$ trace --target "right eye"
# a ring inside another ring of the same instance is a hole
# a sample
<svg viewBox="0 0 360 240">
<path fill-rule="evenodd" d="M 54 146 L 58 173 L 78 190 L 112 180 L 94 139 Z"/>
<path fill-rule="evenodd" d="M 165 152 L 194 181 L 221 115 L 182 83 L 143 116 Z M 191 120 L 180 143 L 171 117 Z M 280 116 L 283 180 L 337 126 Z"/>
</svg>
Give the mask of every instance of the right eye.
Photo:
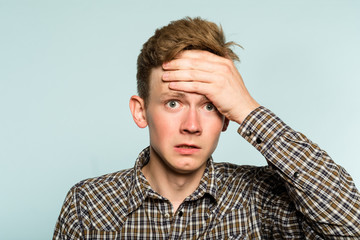
<svg viewBox="0 0 360 240">
<path fill-rule="evenodd" d="M 167 102 L 166 105 L 168 107 L 172 109 L 175 109 L 179 107 L 179 105 L 178 101 L 174 100 L 171 100 Z"/>
</svg>

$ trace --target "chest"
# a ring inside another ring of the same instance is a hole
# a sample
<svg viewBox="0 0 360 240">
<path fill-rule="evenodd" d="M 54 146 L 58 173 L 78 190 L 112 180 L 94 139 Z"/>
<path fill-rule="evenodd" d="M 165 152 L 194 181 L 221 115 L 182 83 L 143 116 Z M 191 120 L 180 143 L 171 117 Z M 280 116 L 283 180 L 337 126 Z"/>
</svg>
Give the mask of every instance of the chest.
<svg viewBox="0 0 360 240">
<path fill-rule="evenodd" d="M 260 218 L 258 213 L 251 207 L 246 208 L 242 207 L 238 208 L 223 208 L 213 202 L 209 199 L 201 199 L 200 201 L 188 202 L 181 204 L 176 213 L 172 213 L 171 204 L 167 202 L 157 203 L 149 201 L 145 203 L 128 217 L 121 228 L 121 238 L 128 239 L 253 239 L 260 235 Z"/>
</svg>

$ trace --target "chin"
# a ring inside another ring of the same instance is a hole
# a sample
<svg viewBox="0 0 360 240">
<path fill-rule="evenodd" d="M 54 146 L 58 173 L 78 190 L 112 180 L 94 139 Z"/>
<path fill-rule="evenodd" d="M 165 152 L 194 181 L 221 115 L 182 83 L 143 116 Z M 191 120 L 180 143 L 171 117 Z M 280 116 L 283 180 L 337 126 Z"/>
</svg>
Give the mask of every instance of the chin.
<svg viewBox="0 0 360 240">
<path fill-rule="evenodd" d="M 205 169 L 207 161 L 205 161 L 201 164 L 200 165 L 191 163 L 192 164 L 186 164 L 176 165 L 170 166 L 174 171 L 180 174 L 191 174 L 199 171 L 203 171 Z M 194 161 L 193 159 L 192 161 Z"/>
</svg>

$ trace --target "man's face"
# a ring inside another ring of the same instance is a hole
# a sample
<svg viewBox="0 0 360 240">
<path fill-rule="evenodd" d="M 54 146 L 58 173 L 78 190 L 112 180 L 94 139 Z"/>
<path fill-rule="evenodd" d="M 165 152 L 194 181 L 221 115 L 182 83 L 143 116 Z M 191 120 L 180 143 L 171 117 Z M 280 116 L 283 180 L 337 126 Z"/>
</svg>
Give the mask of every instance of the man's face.
<svg viewBox="0 0 360 240">
<path fill-rule="evenodd" d="M 163 73 L 162 67 L 158 67 L 153 70 L 150 76 L 150 92 L 146 112 L 146 118 L 149 129 L 151 150 L 150 155 L 150 161 L 158 161 L 170 171 L 178 173 L 191 173 L 204 169 L 206 165 L 206 161 L 214 151 L 217 145 L 220 134 L 223 129 L 225 119 L 216 109 L 205 96 L 193 93 L 187 93 L 170 90 L 167 84 L 160 79 Z"/>
</svg>

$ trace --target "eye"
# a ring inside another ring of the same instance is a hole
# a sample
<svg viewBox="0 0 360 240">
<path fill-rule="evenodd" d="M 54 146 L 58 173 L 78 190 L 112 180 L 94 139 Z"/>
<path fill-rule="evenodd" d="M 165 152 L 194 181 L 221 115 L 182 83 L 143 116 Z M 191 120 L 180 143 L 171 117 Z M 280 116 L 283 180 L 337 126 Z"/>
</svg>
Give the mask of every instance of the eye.
<svg viewBox="0 0 360 240">
<path fill-rule="evenodd" d="M 171 100 L 167 102 L 166 105 L 168 107 L 172 109 L 175 109 L 179 107 L 179 105 L 178 101 L 174 100 Z"/>
<path fill-rule="evenodd" d="M 207 103 L 205 106 L 205 108 L 207 111 L 211 111 L 215 110 L 215 106 L 211 103 Z"/>
</svg>

